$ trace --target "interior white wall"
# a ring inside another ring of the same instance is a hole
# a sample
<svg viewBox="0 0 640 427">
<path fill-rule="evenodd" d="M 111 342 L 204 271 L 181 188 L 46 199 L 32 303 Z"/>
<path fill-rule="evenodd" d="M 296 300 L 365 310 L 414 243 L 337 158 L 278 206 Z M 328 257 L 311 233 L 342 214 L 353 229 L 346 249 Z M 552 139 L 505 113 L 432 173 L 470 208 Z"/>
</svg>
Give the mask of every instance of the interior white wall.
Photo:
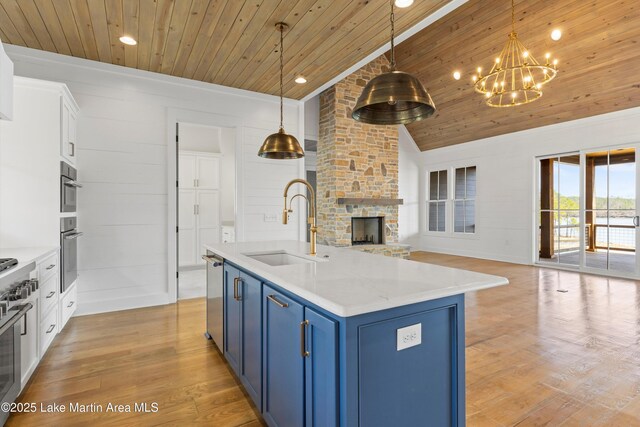
<svg viewBox="0 0 640 427">
<path fill-rule="evenodd" d="M 179 130 L 179 141 L 178 146 L 180 150 L 216 153 L 221 153 L 221 128 L 210 126 L 204 126 L 196 124 L 186 123 L 180 123 Z"/>
<path fill-rule="evenodd" d="M 256 154 L 265 136 L 276 131 L 279 120 L 278 98 L 244 91 L 14 46 L 6 46 L 7 53 L 14 62 L 16 75 L 67 83 L 80 108 L 78 123 L 77 164 L 80 181 L 85 185 L 78 197 L 78 226 L 85 234 L 79 242 L 79 273 L 82 279 L 79 289 L 79 313 L 84 314 L 166 303 L 171 301 L 168 276 L 168 241 L 176 236 L 168 236 L 168 170 L 176 165 L 167 165 L 168 139 L 168 110 L 177 109 L 214 114 L 229 123 L 235 123 L 238 143 L 238 210 L 240 217 L 237 240 L 299 239 L 301 228 L 293 216 L 294 225 L 284 226 L 277 219 L 281 209 L 283 188 L 288 180 L 301 176 L 303 169 L 301 160 L 282 162 L 260 159 Z M 302 103 L 285 100 L 285 127 L 299 139 L 303 136 Z"/>
<path fill-rule="evenodd" d="M 220 139 L 220 151 L 222 155 L 220 166 L 221 175 L 223 179 L 220 192 L 222 205 L 221 220 L 224 224 L 231 224 L 235 222 L 236 208 L 235 209 L 236 197 L 235 189 L 236 187 L 236 154 L 235 139 L 236 141 L 235 129 L 231 128 L 221 128 Z"/>
<path fill-rule="evenodd" d="M 311 140 L 318 141 L 319 137 L 319 119 L 320 115 L 319 108 L 320 110 L 319 101 L 319 95 L 317 95 L 312 98 L 304 102 L 304 109 L 305 139 L 309 139 Z"/>
<path fill-rule="evenodd" d="M 398 126 L 399 134 L 398 178 L 399 194 L 399 198 L 403 199 L 403 204 L 398 207 L 398 224 L 399 242 L 409 244 L 413 247 L 420 245 L 420 226 L 419 222 L 420 208 L 419 195 L 420 165 L 419 161 L 420 155 L 420 151 L 405 126 Z"/>
<path fill-rule="evenodd" d="M 535 157 L 588 149 L 629 144 L 640 142 L 640 107 L 568 122 L 480 140 L 420 153 L 420 224 L 421 230 L 420 249 L 430 251 L 528 264 L 534 262 Z M 477 196 L 476 207 L 477 233 L 472 236 L 430 233 L 425 232 L 426 226 L 426 175 L 428 171 L 463 165 L 477 165 Z"/>
</svg>

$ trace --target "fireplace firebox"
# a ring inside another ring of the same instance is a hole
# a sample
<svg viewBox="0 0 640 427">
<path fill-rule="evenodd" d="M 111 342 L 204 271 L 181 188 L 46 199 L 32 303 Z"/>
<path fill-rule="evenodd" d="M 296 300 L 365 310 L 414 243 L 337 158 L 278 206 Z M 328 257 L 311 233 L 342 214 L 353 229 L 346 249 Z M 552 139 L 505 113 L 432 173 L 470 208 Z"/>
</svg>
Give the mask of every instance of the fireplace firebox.
<svg viewBox="0 0 640 427">
<path fill-rule="evenodd" d="M 378 216 L 376 217 L 352 217 L 352 228 L 351 226 L 352 234 L 352 245 L 383 244 L 385 244 L 385 234 L 384 230 L 385 226 L 385 216 Z"/>
</svg>

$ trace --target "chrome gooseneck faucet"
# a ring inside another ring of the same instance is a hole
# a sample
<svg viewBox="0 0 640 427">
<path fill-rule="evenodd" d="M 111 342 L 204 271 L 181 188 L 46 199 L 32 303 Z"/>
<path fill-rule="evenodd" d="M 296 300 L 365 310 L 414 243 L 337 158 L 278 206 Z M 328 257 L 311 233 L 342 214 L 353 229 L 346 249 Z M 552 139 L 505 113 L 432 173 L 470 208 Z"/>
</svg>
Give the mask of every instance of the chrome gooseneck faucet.
<svg viewBox="0 0 640 427">
<path fill-rule="evenodd" d="M 307 220 L 310 227 L 310 255 L 316 255 L 316 235 L 317 231 L 316 220 L 315 192 L 309 182 L 303 179 L 294 179 L 287 184 L 284 191 L 284 203 L 283 216 L 282 221 L 284 225 L 288 224 L 288 214 L 292 212 L 291 203 L 297 196 L 304 198 L 307 202 L 308 208 L 308 216 Z M 295 183 L 299 183 L 305 185 L 309 191 L 310 197 L 308 198 L 302 193 L 295 194 L 289 202 L 289 207 L 287 207 L 287 201 L 289 188 Z"/>
</svg>

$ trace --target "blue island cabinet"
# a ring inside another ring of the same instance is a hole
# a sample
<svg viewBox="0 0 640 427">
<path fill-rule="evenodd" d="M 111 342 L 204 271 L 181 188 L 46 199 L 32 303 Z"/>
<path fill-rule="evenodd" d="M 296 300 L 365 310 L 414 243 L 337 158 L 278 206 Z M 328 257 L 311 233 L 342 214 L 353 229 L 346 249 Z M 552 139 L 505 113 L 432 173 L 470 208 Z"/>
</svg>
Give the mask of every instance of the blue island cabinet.
<svg viewBox="0 0 640 427">
<path fill-rule="evenodd" d="M 456 295 L 348 317 L 340 317 L 278 286 L 225 262 L 225 350 L 227 359 L 261 412 L 267 424 L 272 427 L 415 427 L 448 427 L 465 425 L 464 332 L 464 294 Z"/>
<path fill-rule="evenodd" d="M 299 303 L 282 292 L 264 284 L 263 291 L 264 381 L 264 397 L 263 415 L 267 423 L 273 427 L 306 426 L 337 426 L 338 422 L 337 322 Z"/>
<path fill-rule="evenodd" d="M 261 281 L 246 273 L 230 265 L 224 265 L 224 353 L 227 360 L 258 408 L 262 405 L 262 367 L 261 354 L 262 340 L 261 297 L 262 285 Z"/>
</svg>

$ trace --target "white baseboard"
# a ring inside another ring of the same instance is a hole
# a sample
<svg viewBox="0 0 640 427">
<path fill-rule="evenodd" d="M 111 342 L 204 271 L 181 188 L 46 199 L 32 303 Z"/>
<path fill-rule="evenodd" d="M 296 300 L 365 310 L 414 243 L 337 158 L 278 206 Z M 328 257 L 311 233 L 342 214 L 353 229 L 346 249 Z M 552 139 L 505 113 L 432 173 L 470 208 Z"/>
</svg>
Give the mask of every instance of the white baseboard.
<svg viewBox="0 0 640 427">
<path fill-rule="evenodd" d="M 104 301 L 100 301 L 88 302 L 82 301 L 82 295 L 79 295 L 79 299 L 78 308 L 72 317 L 104 313 L 132 309 L 169 304 L 170 300 L 168 293 L 143 296 L 131 297 L 131 296 L 123 298 Z"/>
<path fill-rule="evenodd" d="M 458 250 L 442 250 L 437 248 L 423 247 L 416 245 L 412 250 L 412 252 L 416 252 L 420 251 L 431 252 L 449 255 L 466 257 L 482 259 L 494 261 L 511 263 L 525 265 L 534 265 L 531 261 L 523 257 L 513 256 L 499 256 L 476 251 Z"/>
</svg>

